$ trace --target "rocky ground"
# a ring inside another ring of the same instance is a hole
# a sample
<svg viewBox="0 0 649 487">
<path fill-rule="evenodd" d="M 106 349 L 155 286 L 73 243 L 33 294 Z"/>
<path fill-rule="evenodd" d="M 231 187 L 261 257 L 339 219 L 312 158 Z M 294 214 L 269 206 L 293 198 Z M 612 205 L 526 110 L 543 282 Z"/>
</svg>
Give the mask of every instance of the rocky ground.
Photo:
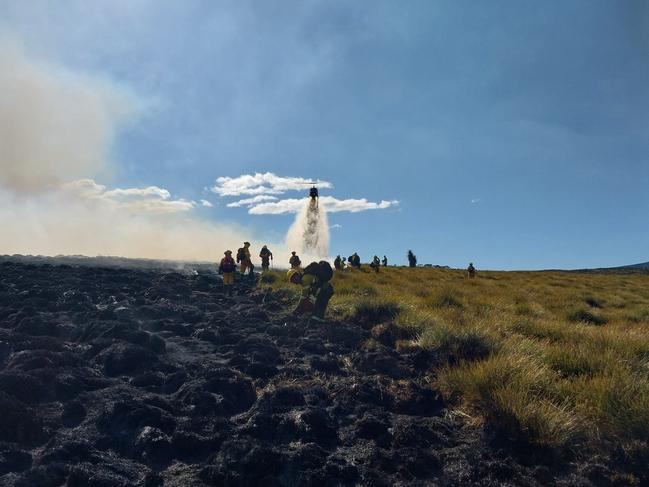
<svg viewBox="0 0 649 487">
<path fill-rule="evenodd" d="M 565 462 L 562 471 L 493 438 L 482 428 L 462 425 L 462 418 L 451 414 L 427 379 L 436 367 L 435 355 L 421 350 L 395 351 L 393 329 L 386 324 L 332 322 L 315 326 L 288 318 L 280 297 L 256 290 L 249 282 L 238 281 L 233 296 L 227 296 L 217 276 L 203 269 L 182 274 L 170 271 L 28 263 L 0 260 L 0 485 L 37 486 L 351 485 L 598 485 L 608 478 L 605 466 L 594 460 L 580 466 Z"/>
</svg>

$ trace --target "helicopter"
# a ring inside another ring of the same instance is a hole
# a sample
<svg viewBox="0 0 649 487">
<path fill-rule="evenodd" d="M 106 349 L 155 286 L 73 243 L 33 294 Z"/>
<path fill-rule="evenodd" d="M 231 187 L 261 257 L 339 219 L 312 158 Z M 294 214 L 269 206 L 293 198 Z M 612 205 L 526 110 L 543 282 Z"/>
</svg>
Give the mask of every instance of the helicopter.
<svg viewBox="0 0 649 487">
<path fill-rule="evenodd" d="M 311 197 L 311 202 L 316 204 L 317 207 L 319 200 L 319 192 L 316 186 L 315 187 L 316 182 L 312 182 L 311 184 L 313 185 L 310 190 L 309 193 L 310 199 Z"/>
</svg>

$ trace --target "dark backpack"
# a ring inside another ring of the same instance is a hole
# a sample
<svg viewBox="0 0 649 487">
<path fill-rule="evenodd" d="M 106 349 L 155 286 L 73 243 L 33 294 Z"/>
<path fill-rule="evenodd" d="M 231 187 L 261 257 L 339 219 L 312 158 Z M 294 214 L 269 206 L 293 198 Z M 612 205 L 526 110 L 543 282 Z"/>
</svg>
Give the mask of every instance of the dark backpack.
<svg viewBox="0 0 649 487">
<path fill-rule="evenodd" d="M 318 279 L 322 282 L 327 282 L 332 279 L 334 273 L 332 268 L 328 261 L 320 261 L 318 265 L 317 275 Z"/>
<path fill-rule="evenodd" d="M 234 272 L 235 268 L 236 267 L 233 259 L 231 258 L 224 258 L 221 262 L 221 268 L 222 272 L 227 273 L 229 273 Z"/>
<path fill-rule="evenodd" d="M 304 275 L 312 275 L 317 278 L 317 282 L 322 283 L 328 282 L 332 278 L 334 273 L 329 262 L 325 261 L 318 262 L 313 262 L 308 265 L 304 270 Z"/>
<path fill-rule="evenodd" d="M 239 248 L 237 251 L 237 257 L 236 259 L 238 263 L 243 261 L 246 257 L 245 250 L 244 248 Z"/>
</svg>

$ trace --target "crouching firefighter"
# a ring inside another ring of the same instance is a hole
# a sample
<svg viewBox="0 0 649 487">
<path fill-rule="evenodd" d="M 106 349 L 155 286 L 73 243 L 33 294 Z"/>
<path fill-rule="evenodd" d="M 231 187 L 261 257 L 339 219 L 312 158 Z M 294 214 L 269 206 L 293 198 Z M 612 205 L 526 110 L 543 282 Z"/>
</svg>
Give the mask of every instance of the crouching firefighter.
<svg viewBox="0 0 649 487">
<path fill-rule="evenodd" d="M 380 268 L 381 263 L 379 257 L 375 255 L 372 262 L 370 263 L 370 267 L 376 272 L 378 273 Z"/>
<path fill-rule="evenodd" d="M 334 289 L 330 281 L 333 276 L 333 271 L 330 264 L 324 260 L 319 262 L 313 262 L 306 267 L 303 272 L 299 273 L 299 278 L 294 275 L 292 281 L 294 282 L 299 279 L 299 282 L 303 287 L 303 296 L 293 313 L 296 316 L 311 313 L 311 319 L 315 321 L 323 322 L 326 309 L 330 300 L 334 293 Z"/>
</svg>

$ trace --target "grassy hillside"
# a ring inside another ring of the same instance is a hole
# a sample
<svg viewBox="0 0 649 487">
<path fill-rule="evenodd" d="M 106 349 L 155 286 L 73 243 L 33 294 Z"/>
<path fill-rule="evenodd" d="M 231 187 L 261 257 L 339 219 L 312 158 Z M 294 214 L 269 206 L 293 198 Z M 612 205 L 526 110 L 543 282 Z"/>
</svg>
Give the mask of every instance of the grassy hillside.
<svg viewBox="0 0 649 487">
<path fill-rule="evenodd" d="M 389 267 L 376 274 L 364 266 L 363 270 L 338 272 L 333 281 L 336 293 L 330 306 L 329 316 L 375 323 L 393 322 L 398 326 L 396 348 L 419 346 L 436 351 L 440 363 L 431 378 L 459 413 L 476 422 L 486 421 L 488 426 L 510 438 L 561 451 L 574 451 L 588 445 L 599 449 L 605 443 L 613 443 L 626 455 L 647 455 L 646 440 L 649 436 L 649 274 L 591 274 L 556 272 L 481 272 L 475 280 L 468 280 L 464 272 L 453 270 Z M 287 283 L 282 272 L 264 275 L 263 284 L 278 290 L 284 288 L 289 301 L 296 301 L 298 290 Z"/>
</svg>

